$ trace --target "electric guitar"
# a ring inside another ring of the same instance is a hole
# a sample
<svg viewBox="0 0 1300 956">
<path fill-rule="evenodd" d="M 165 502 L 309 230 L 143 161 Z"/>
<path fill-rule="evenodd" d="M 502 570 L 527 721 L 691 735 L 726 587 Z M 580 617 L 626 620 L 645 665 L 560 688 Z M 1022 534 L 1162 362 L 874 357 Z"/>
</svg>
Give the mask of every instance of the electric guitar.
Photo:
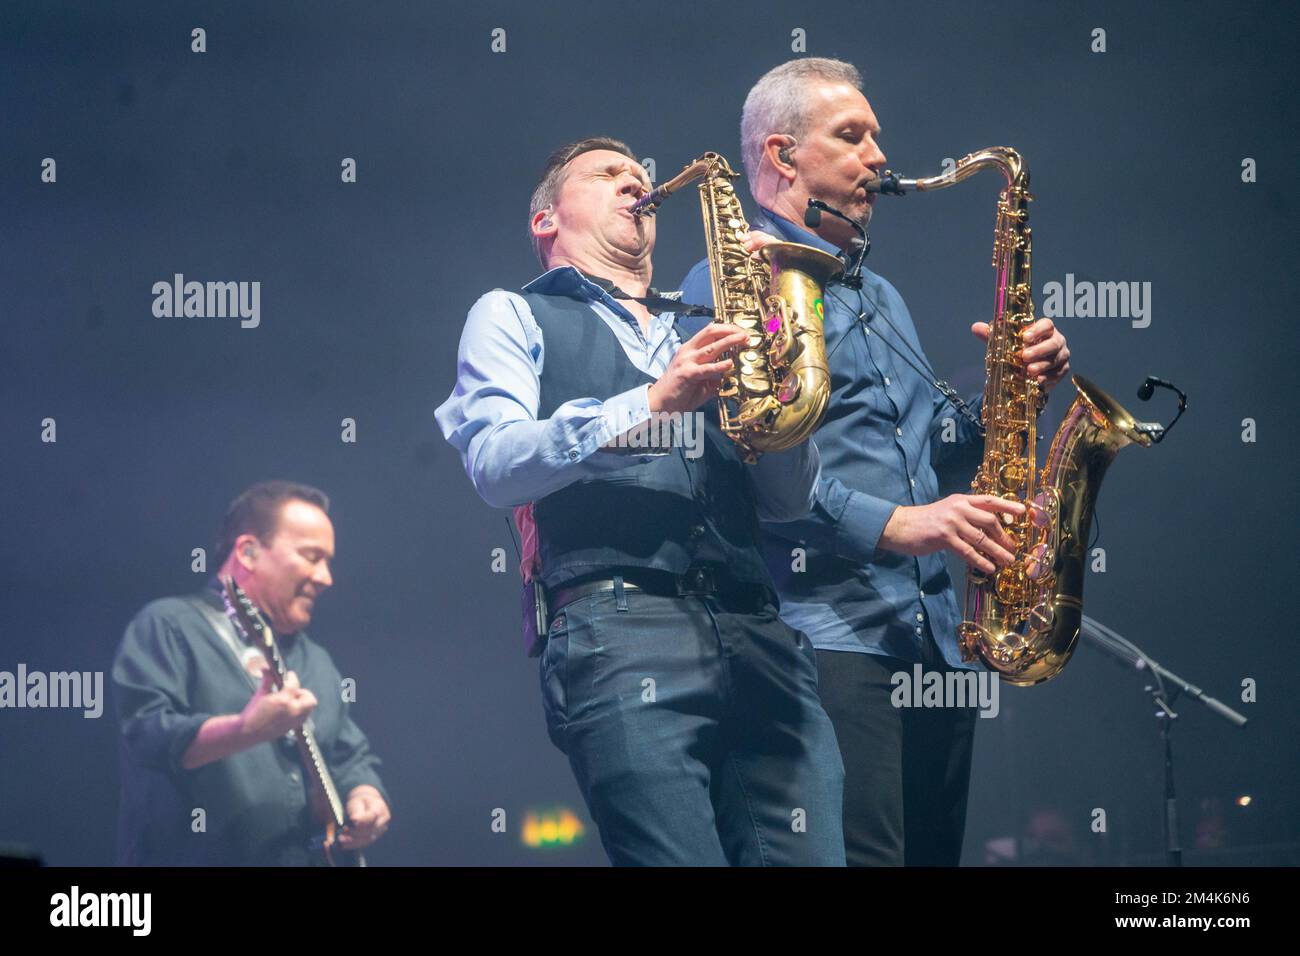
<svg viewBox="0 0 1300 956">
<path fill-rule="evenodd" d="M 310 717 L 302 727 L 290 732 L 297 747 L 304 772 L 309 804 L 313 817 L 324 829 L 309 841 L 308 848 L 317 864 L 327 866 L 367 866 L 362 851 L 345 849 L 336 843 L 337 835 L 347 823 L 345 809 L 314 736 Z M 273 632 L 258 609 L 230 576 L 222 578 L 222 596 L 227 613 L 241 639 L 264 655 L 271 672 L 275 690 L 283 689 L 287 671 Z"/>
</svg>

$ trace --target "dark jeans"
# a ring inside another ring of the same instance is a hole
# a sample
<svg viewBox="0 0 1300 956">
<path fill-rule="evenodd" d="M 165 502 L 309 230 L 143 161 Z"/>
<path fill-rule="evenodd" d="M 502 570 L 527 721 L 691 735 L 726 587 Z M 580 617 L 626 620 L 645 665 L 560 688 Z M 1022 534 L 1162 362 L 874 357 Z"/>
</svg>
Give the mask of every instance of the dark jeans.
<svg viewBox="0 0 1300 956">
<path fill-rule="evenodd" d="M 623 611 L 610 591 L 567 604 L 554 618 L 540 664 L 544 707 L 551 740 L 566 754 L 613 865 L 844 865 L 841 800 L 843 768 L 831 724 L 818 700 L 815 652 L 805 636 L 782 622 L 770 604 L 759 612 L 732 613 L 711 597 L 665 597 L 628 590 Z"/>
<path fill-rule="evenodd" d="M 964 834 L 976 709 L 896 707 L 891 703 L 893 673 L 912 671 L 913 663 L 869 653 L 817 650 L 820 698 L 834 725 L 845 766 L 844 825 L 847 864 L 851 866 L 958 865 Z M 932 648 L 925 664 L 926 671 L 950 670 Z"/>
</svg>

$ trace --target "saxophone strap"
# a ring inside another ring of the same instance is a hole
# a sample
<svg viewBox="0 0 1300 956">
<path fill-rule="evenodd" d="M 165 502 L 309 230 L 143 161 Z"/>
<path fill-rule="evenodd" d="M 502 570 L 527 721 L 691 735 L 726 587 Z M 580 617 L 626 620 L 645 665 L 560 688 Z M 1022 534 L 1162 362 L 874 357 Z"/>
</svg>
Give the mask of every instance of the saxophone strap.
<svg viewBox="0 0 1300 956">
<path fill-rule="evenodd" d="M 259 689 L 261 679 L 255 681 L 249 668 L 250 661 L 265 659 L 259 650 L 241 641 L 237 636 L 233 624 L 227 615 L 217 610 L 204 599 L 194 599 L 193 604 L 232 654 L 241 673 L 255 692 Z"/>
<path fill-rule="evenodd" d="M 667 311 L 674 313 L 679 317 L 714 316 L 714 311 L 711 307 L 687 304 L 681 301 L 681 292 L 661 292 L 653 288 L 648 289 L 648 295 L 643 297 L 632 296 L 605 278 L 581 273 L 586 279 L 604 290 L 615 299 L 635 302 L 645 306 L 655 316 Z"/>
<path fill-rule="evenodd" d="M 632 296 L 613 286 L 609 291 L 610 295 L 617 299 L 632 301 L 642 304 L 655 316 L 665 312 L 673 312 L 680 318 L 700 316 L 713 318 L 716 312 L 710 307 L 680 302 L 681 292 L 660 293 L 653 288 L 649 289 L 650 295 L 643 297 Z"/>
<path fill-rule="evenodd" d="M 857 320 L 868 333 L 871 318 L 880 317 L 904 346 L 915 356 L 916 362 L 896 346 L 886 337 L 877 332 L 879 340 L 914 370 L 948 401 L 958 413 L 978 429 L 980 435 L 985 437 L 986 431 L 982 418 L 973 411 L 970 406 L 949 383 L 939 378 L 927 360 L 915 350 L 875 301 L 861 289 L 856 290 L 862 300 L 870 306 L 873 315 L 869 318 L 864 311 L 857 310 L 843 298 L 828 288 L 827 292 L 856 314 Z"/>
</svg>

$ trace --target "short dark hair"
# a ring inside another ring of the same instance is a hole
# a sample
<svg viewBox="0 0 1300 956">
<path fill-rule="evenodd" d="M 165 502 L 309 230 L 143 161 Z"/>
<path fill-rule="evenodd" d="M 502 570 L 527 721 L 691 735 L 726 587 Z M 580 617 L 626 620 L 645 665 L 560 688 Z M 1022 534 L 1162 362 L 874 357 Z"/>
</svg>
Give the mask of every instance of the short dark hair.
<svg viewBox="0 0 1300 956">
<path fill-rule="evenodd" d="M 537 212 L 553 204 L 563 184 L 568 164 L 582 153 L 599 150 L 607 150 L 619 153 L 640 164 L 640 160 L 626 143 L 613 138 L 596 136 L 565 144 L 552 152 L 535 187 L 530 201 L 529 224 Z M 530 238 L 536 255 L 543 268 L 547 267 L 539 238 L 530 232 Z"/>
<path fill-rule="evenodd" d="M 224 518 L 217 545 L 217 565 L 223 564 L 233 550 L 237 538 L 244 534 L 252 534 L 265 544 L 276 532 L 284 503 L 293 500 L 300 500 L 314 505 L 328 514 L 330 504 L 328 496 L 317 488 L 304 484 L 272 479 L 254 484 L 239 495 L 230 505 Z"/>
</svg>

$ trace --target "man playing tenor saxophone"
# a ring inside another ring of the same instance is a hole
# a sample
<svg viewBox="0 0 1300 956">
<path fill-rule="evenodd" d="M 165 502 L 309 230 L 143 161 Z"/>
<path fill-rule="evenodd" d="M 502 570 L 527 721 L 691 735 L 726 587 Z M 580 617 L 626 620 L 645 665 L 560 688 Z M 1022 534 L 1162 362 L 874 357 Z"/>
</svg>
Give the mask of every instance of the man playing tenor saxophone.
<svg viewBox="0 0 1300 956">
<path fill-rule="evenodd" d="M 541 582 L 548 602 L 539 624 L 543 702 L 550 738 L 566 755 L 613 864 L 843 865 L 841 788 L 843 769 L 830 722 L 817 699 L 815 652 L 806 637 L 779 619 L 774 589 L 759 548 L 758 519 L 791 520 L 808 512 L 820 471 L 817 451 L 810 441 L 747 466 L 717 425 L 718 385 L 745 333 L 734 325 L 713 322 L 689 338 L 650 287 L 655 220 L 631 214 L 632 204 L 650 190 L 646 173 L 626 144 L 595 137 L 562 147 L 551 156 L 531 200 L 530 233 L 544 273 L 517 292 L 490 291 L 471 307 L 460 342 L 456 388 L 435 415 L 480 495 L 494 507 L 523 506 L 524 566 Z M 659 414 L 700 414 L 705 436 L 698 454 L 621 439 Z"/>
<path fill-rule="evenodd" d="M 1022 514 L 1023 506 L 991 496 L 953 495 L 939 499 L 936 467 L 964 466 L 967 479 L 979 463 L 978 400 L 962 414 L 938 388 L 904 301 L 888 281 L 863 268 L 861 290 L 832 283 L 825 300 L 824 332 L 832 385 L 831 402 L 816 440 L 824 460 L 812 513 L 797 519 L 764 523 L 766 557 L 780 592 L 783 618 L 809 636 L 817 649 L 820 697 L 832 719 L 845 764 L 844 823 L 848 865 L 954 865 L 959 861 L 965 823 L 975 712 L 972 708 L 907 709 L 891 706 L 892 674 L 911 671 L 915 662 L 938 672 L 964 667 L 955 637 L 960 615 L 941 553 L 946 550 L 986 573 L 1011 562 L 1010 540 L 999 527 L 999 513 Z M 841 61 L 807 57 L 778 66 L 763 76 L 747 95 L 741 123 L 742 153 L 749 189 L 762 211 L 751 223 L 776 237 L 847 255 L 858 234 L 847 222 L 826 214 L 811 233 L 804 225 L 809 198 L 821 200 L 866 228 L 876 196 L 866 188 L 886 163 L 877 141 L 881 126 L 862 92 L 858 70 Z M 1048 388 L 1067 375 L 1069 354 L 1063 335 L 1045 318 L 1027 329 L 1023 354 L 1030 373 Z M 702 262 L 682 282 L 683 302 L 707 303 L 712 299 L 708 272 Z M 792 548 L 804 547 L 806 568 L 793 571 Z M 955 441 L 943 441 L 944 418 L 955 422 Z M 978 322 L 970 330 L 985 340 L 990 327 Z"/>
</svg>

